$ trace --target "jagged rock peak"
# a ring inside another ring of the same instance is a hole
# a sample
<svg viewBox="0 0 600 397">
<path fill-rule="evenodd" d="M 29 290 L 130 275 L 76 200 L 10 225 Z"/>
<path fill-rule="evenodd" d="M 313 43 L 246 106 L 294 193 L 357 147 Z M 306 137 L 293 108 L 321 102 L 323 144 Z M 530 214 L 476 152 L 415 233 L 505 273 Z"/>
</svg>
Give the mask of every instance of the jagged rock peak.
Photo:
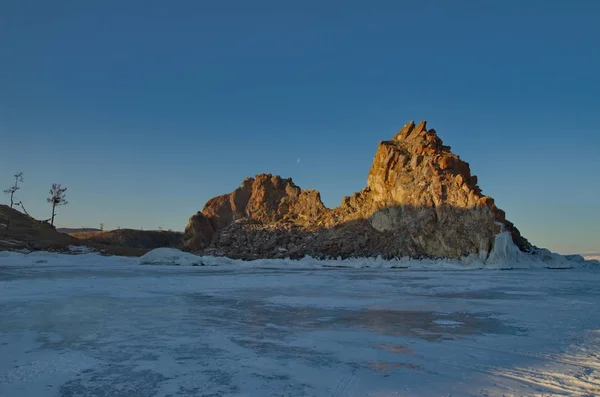
<svg viewBox="0 0 600 397">
<path fill-rule="evenodd" d="M 393 140 L 397 141 L 402 140 L 408 136 L 412 131 L 415 127 L 415 122 L 411 120 L 411 121 L 404 125 L 400 131 L 394 136 Z"/>
<path fill-rule="evenodd" d="M 427 123 L 424 119 L 416 126 L 413 120 L 408 123 L 393 137 L 391 141 L 383 141 L 390 145 L 395 145 L 402 144 L 412 151 L 424 151 L 428 150 L 450 151 L 450 146 L 444 146 L 442 141 L 438 136 L 434 129 L 427 130 Z"/>
<path fill-rule="evenodd" d="M 465 246 L 467 240 L 471 241 L 469 249 L 472 253 L 475 246 L 482 251 L 484 246 L 489 246 L 498 227 L 496 223 L 503 224 L 521 249 L 528 249 L 530 246 L 513 225 L 506 221 L 504 211 L 497 208 L 494 201 L 491 197 L 483 195 L 476 176 L 472 175 L 469 165 L 458 156 L 450 151 L 450 147 L 444 145 L 433 129 L 427 130 L 425 120 L 417 125 L 411 120 L 395 136 L 392 141 L 384 141 L 380 143 L 367 179 L 368 190 L 368 198 L 360 197 L 361 205 L 351 205 L 355 208 L 360 207 L 359 213 L 363 216 L 378 209 L 393 206 L 407 206 L 420 209 L 421 215 L 432 209 L 431 216 L 435 215 L 436 223 L 430 233 L 437 234 L 445 232 L 458 233 L 467 221 L 476 214 L 479 226 L 474 232 L 464 233 L 465 238 L 459 245 Z M 393 214 L 394 219 L 389 219 L 385 222 L 393 224 L 400 218 Z M 450 217 L 458 225 L 444 224 Z M 437 237 L 437 241 L 443 241 L 450 236 L 442 235 Z M 461 213 L 460 219 L 452 215 L 457 211 Z M 488 211 L 490 216 L 483 216 L 482 212 Z M 405 215 L 401 218 L 406 221 L 411 218 Z M 370 208 L 363 203 L 370 203 Z M 445 253 L 450 252 L 444 248 Z"/>
<path fill-rule="evenodd" d="M 428 132 L 426 127 L 428 123 L 424 120 L 417 125 L 416 126 L 414 121 L 410 121 L 409 123 L 405 124 L 403 128 L 394 136 L 393 141 L 400 141 L 408 139 L 415 139 L 415 138 L 423 135 Z M 429 130 L 434 133 L 434 130 Z"/>
</svg>

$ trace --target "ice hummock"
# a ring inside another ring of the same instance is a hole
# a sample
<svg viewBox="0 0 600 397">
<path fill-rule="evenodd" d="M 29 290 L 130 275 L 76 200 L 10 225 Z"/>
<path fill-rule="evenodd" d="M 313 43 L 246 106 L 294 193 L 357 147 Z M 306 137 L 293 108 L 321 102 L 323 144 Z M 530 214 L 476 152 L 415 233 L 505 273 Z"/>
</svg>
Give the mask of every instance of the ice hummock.
<svg viewBox="0 0 600 397">
<path fill-rule="evenodd" d="M 188 253 L 172 248 L 159 248 L 152 250 L 139 258 L 139 264 L 155 264 L 166 265 L 189 266 L 199 266 L 204 265 L 202 261 L 202 257 Z"/>
</svg>

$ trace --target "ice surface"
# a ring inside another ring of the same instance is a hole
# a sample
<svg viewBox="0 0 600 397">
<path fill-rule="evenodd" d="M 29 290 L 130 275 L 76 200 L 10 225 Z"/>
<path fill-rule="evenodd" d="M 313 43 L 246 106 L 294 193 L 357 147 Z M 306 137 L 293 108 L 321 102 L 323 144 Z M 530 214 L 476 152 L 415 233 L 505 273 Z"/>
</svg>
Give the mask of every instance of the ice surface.
<svg viewBox="0 0 600 397">
<path fill-rule="evenodd" d="M 335 396 L 589 396 L 600 395 L 600 268 L 584 267 L 564 270 L 456 271 L 427 271 L 390 269 L 377 259 L 363 261 L 371 268 L 361 268 L 360 261 L 331 261 L 331 265 L 350 264 L 349 268 L 331 269 L 311 258 L 296 262 L 277 262 L 242 263 L 220 258 L 201 258 L 199 267 L 140 266 L 135 258 L 104 257 L 97 254 L 66 255 L 39 252 L 28 254 L 0 252 L 0 397 L 197 396 Z M 447 262 L 446 267 L 462 266 L 460 262 Z M 424 261 L 424 268 L 442 263 Z"/>
</svg>

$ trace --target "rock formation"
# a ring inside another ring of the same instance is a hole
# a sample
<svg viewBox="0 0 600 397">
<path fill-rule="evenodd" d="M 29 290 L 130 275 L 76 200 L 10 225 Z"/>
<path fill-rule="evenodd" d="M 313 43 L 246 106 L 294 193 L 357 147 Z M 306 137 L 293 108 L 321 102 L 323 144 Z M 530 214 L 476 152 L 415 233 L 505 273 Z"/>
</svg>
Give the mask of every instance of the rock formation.
<svg viewBox="0 0 600 397">
<path fill-rule="evenodd" d="M 228 194 L 216 197 L 208 201 L 202 211 L 191 217 L 184 234 L 185 248 L 195 251 L 209 247 L 215 238 L 218 246 L 229 246 L 228 232 L 223 232 L 234 224 L 245 224 L 262 225 L 276 229 L 287 230 L 293 226 L 300 227 L 306 230 L 313 230 L 321 218 L 330 212 L 323 204 L 317 191 L 302 190 L 290 180 L 268 174 L 262 174 L 252 178 L 247 178 L 240 187 Z M 235 236 L 245 241 L 244 236 Z"/>
<path fill-rule="evenodd" d="M 184 236 L 184 247 L 191 251 L 249 259 L 261 257 L 297 257 L 307 255 L 318 257 L 378 256 L 387 257 L 439 257 L 456 258 L 476 255 L 484 261 L 491 250 L 496 234 L 502 230 L 509 232 L 520 250 L 527 251 L 532 247 L 495 204 L 493 198 L 483 195 L 477 184 L 477 177 L 472 175 L 468 164 L 450 151 L 450 147 L 444 145 L 433 129 L 427 130 L 425 120 L 418 125 L 412 122 L 405 125 L 391 140 L 380 143 L 367 179 L 367 188 L 344 199 L 339 207 L 330 210 L 321 203 L 319 192 L 302 190 L 289 179 L 263 174 L 245 180 L 242 185 L 231 193 L 209 200 L 202 211 L 191 217 Z"/>
</svg>

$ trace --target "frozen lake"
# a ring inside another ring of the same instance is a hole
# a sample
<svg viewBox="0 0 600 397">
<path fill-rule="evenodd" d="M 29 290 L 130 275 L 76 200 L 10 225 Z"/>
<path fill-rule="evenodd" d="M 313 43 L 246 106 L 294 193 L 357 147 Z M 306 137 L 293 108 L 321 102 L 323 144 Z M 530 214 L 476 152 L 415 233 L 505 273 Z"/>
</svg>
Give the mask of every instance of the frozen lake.
<svg viewBox="0 0 600 397">
<path fill-rule="evenodd" d="M 299 396 L 339 397 L 346 396 L 600 396 L 600 269 L 510 271 L 412 271 L 388 269 L 336 269 L 326 270 L 244 269 L 196 267 L 143 266 L 128 258 L 105 258 L 94 255 L 13 254 L 0 256 L 0 397 L 201 396 Z"/>
</svg>

